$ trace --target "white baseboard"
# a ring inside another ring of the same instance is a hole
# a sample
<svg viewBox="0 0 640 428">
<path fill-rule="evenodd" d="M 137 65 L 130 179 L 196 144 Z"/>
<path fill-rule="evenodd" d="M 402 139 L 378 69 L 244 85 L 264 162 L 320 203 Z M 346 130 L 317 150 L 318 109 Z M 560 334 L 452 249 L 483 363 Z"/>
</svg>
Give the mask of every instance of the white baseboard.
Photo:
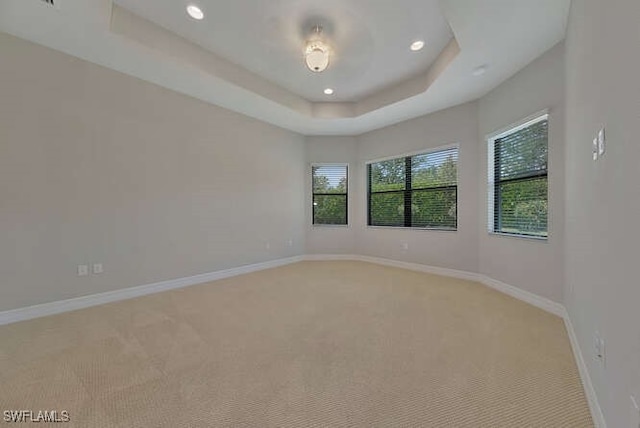
<svg viewBox="0 0 640 428">
<path fill-rule="evenodd" d="M 298 262 L 304 260 L 302 255 L 288 258 L 247 265 L 229 269 L 170 280 L 123 289 L 41 304 L 0 312 L 0 325 L 71 311 L 146 295 L 208 282 L 216 280 Z"/>
<path fill-rule="evenodd" d="M 358 260 L 382 265 L 396 267 L 421 272 L 444 276 L 473 281 L 478 281 L 479 275 L 471 272 L 446 268 L 432 266 L 414 263 L 398 261 L 370 256 L 358 256 Z"/>
<path fill-rule="evenodd" d="M 596 428 L 607 428 L 605 420 L 600 406 L 574 330 L 568 313 L 565 307 L 561 304 L 481 274 L 470 272 L 406 262 L 374 257 L 357 255 L 305 255 L 304 260 L 316 261 L 327 260 L 353 260 L 373 263 L 456 278 L 476 281 L 500 292 L 530 304 L 543 310 L 563 318 L 569 337 L 575 360 L 578 367 L 583 386 L 594 423 Z"/>
<path fill-rule="evenodd" d="M 306 261 L 337 261 L 344 260 L 351 261 L 358 260 L 361 256 L 350 254 L 307 254 L 301 257 Z"/>
<path fill-rule="evenodd" d="M 360 261 L 467 280 L 476 281 L 547 311 L 562 317 L 565 313 L 564 307 L 560 304 L 477 273 L 381 258 L 369 256 L 348 254 L 317 254 L 299 256 L 242 266 L 234 268 L 186 277 L 118 290 L 36 305 L 0 312 L 0 325 L 75 310 L 150 294 L 207 282 L 306 260 L 311 261 L 344 260 Z"/>
<path fill-rule="evenodd" d="M 203 283 L 302 261 L 331 261 L 340 260 L 361 261 L 478 282 L 505 294 L 563 318 L 565 323 L 591 412 L 596 428 L 606 428 L 606 424 L 586 365 L 569 316 L 564 305 L 477 273 L 368 256 L 347 254 L 309 254 L 259 263 L 177 279 L 164 281 L 130 288 L 37 305 L 0 312 L 0 325 L 51 315 L 165 291 Z"/>
<path fill-rule="evenodd" d="M 593 384 L 586 364 L 574 329 L 568 312 L 565 309 L 564 319 L 574 356 L 580 375 L 585 393 L 591 413 L 594 424 L 596 428 L 607 428 L 606 422 L 597 398 Z"/>
<path fill-rule="evenodd" d="M 400 268 L 439 275 L 474 281 L 478 281 L 480 275 L 470 272 L 451 269 L 401 261 L 370 256 L 349 254 L 309 254 L 302 257 L 307 261 L 333 261 L 338 260 L 359 261 Z"/>
<path fill-rule="evenodd" d="M 565 317 L 566 311 L 563 305 L 549 299 L 521 289 L 517 287 L 507 284 L 484 275 L 480 275 L 479 282 L 489 287 L 512 297 L 530 304 L 543 310 L 563 318 Z"/>
<path fill-rule="evenodd" d="M 369 256 L 357 255 L 332 255 L 317 254 L 303 256 L 304 260 L 314 261 L 331 260 L 344 260 L 361 261 L 433 274 L 478 282 L 491 288 L 544 310 L 560 317 L 564 317 L 566 311 L 562 304 L 499 281 L 478 273 L 426 265 Z"/>
</svg>

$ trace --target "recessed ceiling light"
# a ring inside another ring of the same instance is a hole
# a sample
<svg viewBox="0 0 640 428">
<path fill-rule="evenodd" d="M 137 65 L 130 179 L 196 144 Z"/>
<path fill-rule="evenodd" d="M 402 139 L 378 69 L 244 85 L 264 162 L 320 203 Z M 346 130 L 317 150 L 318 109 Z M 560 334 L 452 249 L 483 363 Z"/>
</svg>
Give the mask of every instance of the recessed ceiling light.
<svg viewBox="0 0 640 428">
<path fill-rule="evenodd" d="M 198 6 L 191 4 L 192 5 L 188 5 L 186 9 L 188 14 L 194 19 L 198 20 L 202 20 L 204 18 L 204 14 L 203 12 Z"/>
<path fill-rule="evenodd" d="M 324 89 L 324 94 L 328 95 L 332 95 L 334 92 L 335 91 L 331 88 L 328 88 Z"/>
<path fill-rule="evenodd" d="M 421 50 L 424 46 L 424 41 L 420 40 L 416 40 L 410 45 L 410 49 L 413 51 L 417 51 Z"/>
<path fill-rule="evenodd" d="M 480 76 L 486 73 L 487 69 L 488 69 L 488 65 L 483 65 L 476 67 L 472 72 L 473 76 Z"/>
</svg>

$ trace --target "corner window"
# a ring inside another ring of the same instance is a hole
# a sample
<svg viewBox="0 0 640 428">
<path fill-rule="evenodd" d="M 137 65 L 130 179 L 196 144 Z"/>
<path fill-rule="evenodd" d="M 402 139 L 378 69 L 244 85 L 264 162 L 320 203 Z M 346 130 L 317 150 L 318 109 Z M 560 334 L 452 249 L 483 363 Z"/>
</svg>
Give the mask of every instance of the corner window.
<svg viewBox="0 0 640 428">
<path fill-rule="evenodd" d="M 347 225 L 348 221 L 347 197 L 348 191 L 348 166 L 344 164 L 318 164 L 312 166 L 313 208 L 313 225 Z"/>
<path fill-rule="evenodd" d="M 424 153 L 369 163 L 367 167 L 368 177 L 368 225 L 398 227 L 453 230 L 457 230 L 457 175 L 458 147 Z"/>
<path fill-rule="evenodd" d="M 529 237 L 547 238 L 548 234 L 548 115 L 545 114 L 489 139 L 489 171 L 489 231 L 493 233 Z"/>
</svg>

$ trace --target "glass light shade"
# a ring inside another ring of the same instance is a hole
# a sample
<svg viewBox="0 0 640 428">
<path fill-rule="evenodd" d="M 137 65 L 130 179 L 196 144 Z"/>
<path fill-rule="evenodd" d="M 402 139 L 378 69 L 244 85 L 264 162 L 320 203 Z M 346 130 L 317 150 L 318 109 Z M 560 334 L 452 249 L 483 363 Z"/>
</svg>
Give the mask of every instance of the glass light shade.
<svg viewBox="0 0 640 428">
<path fill-rule="evenodd" d="M 329 56 L 330 58 L 329 50 L 327 45 L 320 41 L 309 42 L 305 51 L 305 60 L 306 64 L 311 71 L 316 72 L 322 72 L 328 67 L 329 63 Z"/>
</svg>

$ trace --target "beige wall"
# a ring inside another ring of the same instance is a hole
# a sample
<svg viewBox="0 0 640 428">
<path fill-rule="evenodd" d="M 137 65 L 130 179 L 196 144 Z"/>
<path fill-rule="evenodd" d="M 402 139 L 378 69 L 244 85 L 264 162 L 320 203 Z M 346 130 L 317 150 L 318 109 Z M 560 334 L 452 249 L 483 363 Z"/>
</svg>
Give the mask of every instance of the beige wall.
<svg viewBox="0 0 640 428">
<path fill-rule="evenodd" d="M 303 137 L 24 41 L 0 33 L 0 310 L 108 291 L 304 253 L 356 253 L 483 273 L 534 293 L 566 303 L 609 426 L 629 426 L 629 395 L 640 397 L 640 291 L 635 270 L 638 259 L 640 192 L 638 177 L 640 105 L 640 30 L 640 2 L 624 0 L 573 0 L 566 46 L 558 45 L 477 102 L 456 107 L 356 137 Z M 486 229 L 486 135 L 546 107 L 551 111 L 550 158 L 551 236 L 547 243 L 488 235 Z M 366 228 L 365 161 L 449 144 L 460 143 L 459 231 L 449 232 Z M 348 162 L 350 166 L 350 228 L 314 228 L 310 226 L 310 166 L 311 162 Z M 591 140 L 602 125 L 607 125 L 608 151 L 597 163 L 591 160 Z M 606 365 L 596 362 L 591 348 L 596 330 L 606 339 Z M 105 274 L 76 277 L 77 264 L 104 263 Z"/>
<path fill-rule="evenodd" d="M 478 209 L 477 178 L 478 174 L 477 113 L 477 103 L 469 103 L 368 133 L 358 137 L 358 163 L 354 179 L 356 196 L 354 215 L 354 224 L 356 235 L 356 249 L 359 254 L 474 272 L 478 270 L 477 255 L 477 213 Z M 458 230 L 454 232 L 389 228 L 372 228 L 366 226 L 366 182 L 365 162 L 376 159 L 448 145 L 454 143 L 459 144 L 458 187 Z M 408 251 L 402 248 L 403 243 L 408 243 Z"/>
<path fill-rule="evenodd" d="M 314 253 L 354 253 L 481 273 L 506 283 L 558 302 L 563 302 L 564 199 L 564 46 L 561 42 L 510 79 L 476 102 L 459 106 L 378 130 L 357 137 L 357 153 L 353 153 L 351 141 L 340 137 L 307 138 L 307 162 L 351 162 L 350 230 L 313 228 L 307 235 L 307 251 Z M 550 115 L 550 174 L 550 238 L 545 241 L 489 235 L 487 228 L 487 148 L 486 135 L 523 119 L 546 108 Z M 365 165 L 366 161 L 452 144 L 460 144 L 458 232 L 366 227 L 366 192 Z M 409 250 L 403 250 L 403 243 L 408 243 Z"/>
<path fill-rule="evenodd" d="M 479 100 L 478 114 L 480 154 L 479 160 L 478 192 L 482 195 L 477 218 L 480 222 L 479 245 L 479 272 L 495 279 L 561 303 L 563 295 L 564 203 L 564 46 L 561 42 L 511 78 Z M 549 109 L 549 237 L 547 241 L 488 234 L 487 161 L 487 136 L 544 109 Z"/>
<path fill-rule="evenodd" d="M 307 225 L 306 242 L 306 253 L 311 254 L 355 254 L 354 211 L 354 204 L 356 191 L 353 187 L 357 179 L 356 164 L 357 166 L 356 137 L 306 137 L 306 149 L 307 169 L 305 185 L 305 221 Z M 312 198 L 311 167 L 312 163 L 348 163 L 348 226 L 312 225 Z"/>
<path fill-rule="evenodd" d="M 640 181 L 638 176 L 640 159 L 640 4 L 637 0 L 573 0 L 566 43 L 567 164 L 566 177 L 566 284 L 567 306 L 609 428 L 630 427 L 630 394 L 640 401 L 640 283 L 637 270 L 640 260 Z M 606 154 L 596 162 L 592 160 L 591 141 L 602 126 L 606 126 L 608 144 Z M 597 330 L 605 340 L 605 366 L 599 364 L 594 357 L 593 338 Z"/>
<path fill-rule="evenodd" d="M 628 426 L 630 394 L 640 397 L 640 291 L 634 268 L 638 261 L 640 194 L 638 179 L 640 105 L 639 2 L 575 0 L 572 5 L 566 46 L 558 45 L 480 100 L 356 137 L 303 137 L 7 35 L 0 33 L 0 310 L 108 291 L 304 253 L 356 253 L 477 272 L 566 304 L 608 423 L 610 427 Z M 486 135 L 547 107 L 550 111 L 550 240 L 546 243 L 486 234 Z M 460 144 L 459 231 L 447 232 L 366 228 L 365 161 L 436 147 L 452 143 Z M 350 166 L 350 228 L 311 228 L 310 164 L 314 162 L 348 162 Z M 591 140 L 602 125 L 607 125 L 608 151 L 597 163 L 591 160 Z M 600 365 L 592 353 L 593 334 L 598 330 L 606 342 L 606 365 Z M 76 277 L 77 264 L 104 263 L 105 274 Z"/>
<path fill-rule="evenodd" d="M 92 64 L 0 33 L 0 293 L 0 310 L 4 310 L 139 285 L 304 253 L 304 139 L 300 136 Z M 77 277 L 76 265 L 103 262 L 104 274 Z"/>
</svg>

